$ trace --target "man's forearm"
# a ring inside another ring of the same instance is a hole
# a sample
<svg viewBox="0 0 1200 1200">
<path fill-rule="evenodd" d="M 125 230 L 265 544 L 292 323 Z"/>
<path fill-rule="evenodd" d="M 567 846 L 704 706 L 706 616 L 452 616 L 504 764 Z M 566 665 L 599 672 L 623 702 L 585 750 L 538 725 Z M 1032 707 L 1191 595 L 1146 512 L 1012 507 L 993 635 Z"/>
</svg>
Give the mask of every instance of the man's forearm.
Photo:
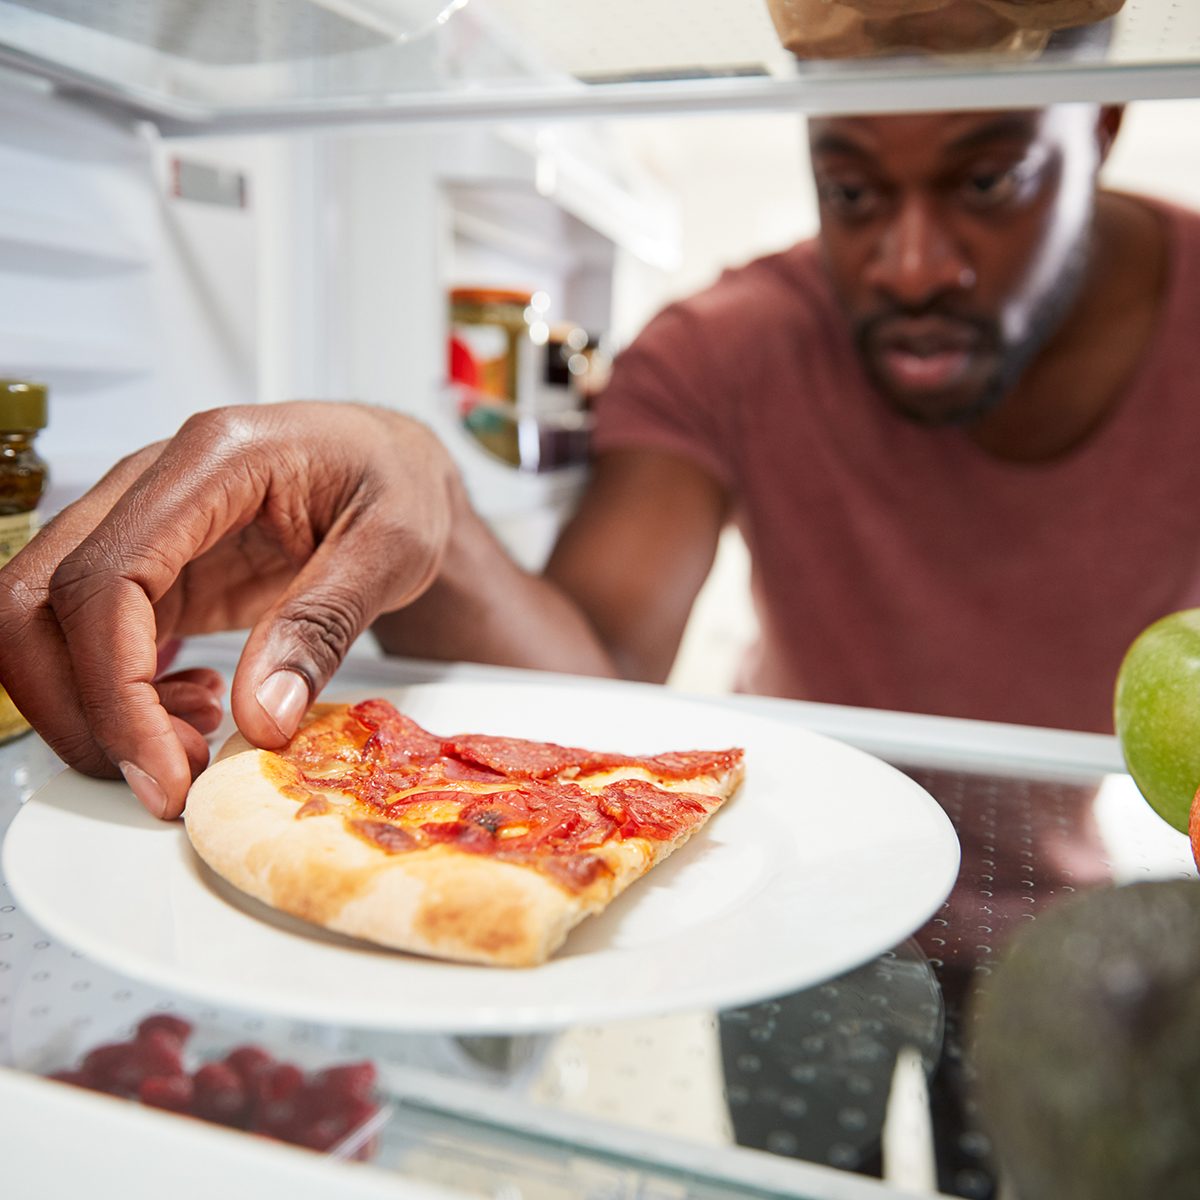
<svg viewBox="0 0 1200 1200">
<path fill-rule="evenodd" d="M 423 595 L 405 608 L 379 616 L 371 629 L 385 653 L 435 659 L 469 661 L 611 677 L 618 673 L 612 659 L 578 604 L 554 583 L 524 571 L 512 559 L 464 498 L 437 580 Z"/>
</svg>

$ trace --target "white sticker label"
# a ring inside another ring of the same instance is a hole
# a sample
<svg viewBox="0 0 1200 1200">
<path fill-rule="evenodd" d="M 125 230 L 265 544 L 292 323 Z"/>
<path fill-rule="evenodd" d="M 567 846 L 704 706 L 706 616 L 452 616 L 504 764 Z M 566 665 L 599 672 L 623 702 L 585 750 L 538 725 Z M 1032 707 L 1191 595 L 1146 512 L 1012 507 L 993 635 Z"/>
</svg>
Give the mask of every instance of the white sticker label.
<svg viewBox="0 0 1200 1200">
<path fill-rule="evenodd" d="M 37 513 L 31 512 L 5 516 L 0 514 L 0 567 L 6 563 L 31 540 L 38 528 Z"/>
</svg>

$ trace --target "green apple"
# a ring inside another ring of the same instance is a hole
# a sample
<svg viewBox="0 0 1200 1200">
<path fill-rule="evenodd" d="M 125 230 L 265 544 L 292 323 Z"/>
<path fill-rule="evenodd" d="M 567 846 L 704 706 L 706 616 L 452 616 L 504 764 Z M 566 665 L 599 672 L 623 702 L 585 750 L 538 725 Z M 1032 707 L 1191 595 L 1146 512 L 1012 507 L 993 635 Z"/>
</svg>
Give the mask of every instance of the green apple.
<svg viewBox="0 0 1200 1200">
<path fill-rule="evenodd" d="M 1188 833 L 1191 804 L 1200 786 L 1200 609 L 1190 609 L 1166 616 L 1145 629 L 1131 645 L 1119 669 L 1114 696 L 1114 723 L 1129 772 L 1142 794 L 1155 811 L 1178 830 Z"/>
</svg>

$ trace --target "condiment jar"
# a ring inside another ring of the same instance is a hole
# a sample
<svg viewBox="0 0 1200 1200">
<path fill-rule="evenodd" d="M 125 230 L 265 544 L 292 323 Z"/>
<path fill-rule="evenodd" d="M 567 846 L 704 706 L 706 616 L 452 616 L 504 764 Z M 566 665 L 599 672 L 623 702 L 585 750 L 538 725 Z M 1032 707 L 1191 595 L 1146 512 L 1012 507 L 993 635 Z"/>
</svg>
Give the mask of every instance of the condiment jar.
<svg viewBox="0 0 1200 1200">
<path fill-rule="evenodd" d="M 520 402 L 530 349 L 530 325 L 528 317 L 534 297 L 532 292 L 497 288 L 475 288 L 459 287 L 450 292 L 451 346 L 450 378 L 484 397 L 513 404 Z"/>
<path fill-rule="evenodd" d="M 0 568 L 6 563 L 33 537 L 38 525 L 37 506 L 45 490 L 48 478 L 47 466 L 37 453 L 34 445 L 37 433 L 47 425 L 47 391 L 44 385 L 0 378 Z M 0 687 L 0 743 L 29 730 L 29 725 L 19 713 L 4 690 Z"/>
</svg>

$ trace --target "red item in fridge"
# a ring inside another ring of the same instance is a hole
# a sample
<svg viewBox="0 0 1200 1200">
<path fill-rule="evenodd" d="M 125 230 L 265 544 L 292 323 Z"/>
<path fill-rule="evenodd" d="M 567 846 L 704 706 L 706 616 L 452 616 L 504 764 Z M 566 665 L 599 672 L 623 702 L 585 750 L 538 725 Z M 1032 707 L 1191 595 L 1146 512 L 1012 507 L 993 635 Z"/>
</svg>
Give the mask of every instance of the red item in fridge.
<svg viewBox="0 0 1200 1200">
<path fill-rule="evenodd" d="M 370 1061 L 342 1064 L 308 1075 L 296 1064 L 279 1061 L 264 1048 L 247 1044 L 229 1051 L 223 1059 L 204 1063 L 189 1075 L 183 1060 L 184 1047 L 193 1032 L 192 1023 L 171 1014 L 154 1014 L 141 1021 L 132 1040 L 98 1046 L 86 1055 L 78 1069 L 57 1071 L 49 1077 L 76 1086 L 139 1100 L 148 1106 L 198 1118 L 326 1152 L 338 1146 L 378 1112 L 373 1094 L 377 1071 Z M 375 1144 L 373 1139 L 353 1152 L 356 1159 L 369 1158 Z"/>
<path fill-rule="evenodd" d="M 187 1041 L 193 1030 L 192 1024 L 183 1018 L 171 1014 L 159 1013 L 144 1018 L 137 1026 L 137 1036 L 139 1040 L 153 1033 L 163 1033 L 175 1038 L 181 1046 Z"/>
<path fill-rule="evenodd" d="M 474 389 L 479 387 L 480 377 L 478 366 L 474 357 L 469 348 L 462 339 L 452 335 L 449 339 L 449 358 L 448 369 L 450 381 Z"/>
<path fill-rule="evenodd" d="M 236 1072 L 227 1063 L 213 1062 L 200 1067 L 193 1076 L 195 1091 L 194 1115 L 222 1124 L 231 1125 L 241 1125 L 247 1117 L 250 1099 L 247 1088 Z"/>
<path fill-rule="evenodd" d="M 322 1070 L 313 1077 L 313 1085 L 328 1096 L 341 1100 L 358 1099 L 369 1097 L 376 1083 L 377 1074 L 374 1064 L 368 1061 L 340 1065 Z"/>
<path fill-rule="evenodd" d="M 154 1076 L 144 1079 L 138 1088 L 138 1097 L 141 1102 L 149 1106 L 184 1114 L 190 1112 L 194 1101 L 195 1090 L 192 1078 L 185 1074 L 173 1076 Z"/>
<path fill-rule="evenodd" d="M 248 1089 L 260 1073 L 274 1065 L 276 1060 L 267 1050 L 254 1045 L 242 1045 L 227 1053 L 223 1061 L 236 1072 Z"/>
</svg>

